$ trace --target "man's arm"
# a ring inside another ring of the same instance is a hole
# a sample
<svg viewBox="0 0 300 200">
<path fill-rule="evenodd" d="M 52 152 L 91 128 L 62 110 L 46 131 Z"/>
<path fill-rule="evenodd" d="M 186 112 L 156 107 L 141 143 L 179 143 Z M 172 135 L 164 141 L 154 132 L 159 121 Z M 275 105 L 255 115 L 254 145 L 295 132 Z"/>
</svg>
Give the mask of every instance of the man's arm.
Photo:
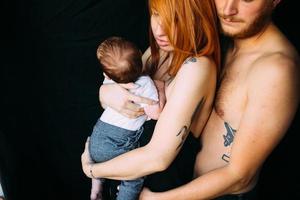
<svg viewBox="0 0 300 200">
<path fill-rule="evenodd" d="M 183 143 L 187 136 L 189 127 L 191 123 L 191 119 L 199 103 L 202 103 L 205 98 L 207 92 L 212 92 L 208 90 L 210 84 L 215 84 L 215 78 L 216 76 L 214 67 L 211 61 L 203 58 L 202 60 L 194 63 L 185 64 L 178 73 L 174 81 L 176 81 L 165 106 L 156 125 L 153 136 L 150 142 L 145 146 L 131 151 L 106 162 L 94 164 L 92 168 L 93 174 L 96 177 L 100 177 L 123 180 L 133 179 L 166 169 L 173 160 L 179 151 Z M 90 176 L 89 169 L 89 165 L 84 163 L 89 162 L 84 155 L 82 156 L 83 160 L 83 169 L 88 176 Z"/>
<path fill-rule="evenodd" d="M 220 196 L 237 192 L 242 190 L 247 187 L 263 163 L 285 134 L 296 112 L 299 100 L 299 94 L 298 90 L 299 86 L 299 74 L 298 67 L 288 59 L 280 55 L 273 55 L 273 56 L 257 64 L 254 69 L 249 78 L 248 98 L 246 108 L 235 136 L 232 148 L 230 161 L 227 166 L 213 170 L 195 179 L 189 183 L 173 190 L 161 193 L 151 193 L 147 190 L 143 192 L 140 199 L 145 200 L 166 200 L 183 199 L 187 200 L 202 199 L 211 199 Z"/>
</svg>

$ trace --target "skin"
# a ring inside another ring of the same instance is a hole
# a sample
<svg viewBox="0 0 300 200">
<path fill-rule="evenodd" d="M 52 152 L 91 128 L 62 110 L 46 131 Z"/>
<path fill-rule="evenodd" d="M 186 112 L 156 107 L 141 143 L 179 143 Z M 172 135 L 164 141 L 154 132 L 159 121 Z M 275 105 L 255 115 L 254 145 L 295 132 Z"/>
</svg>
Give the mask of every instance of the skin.
<svg viewBox="0 0 300 200">
<path fill-rule="evenodd" d="M 206 57 L 188 58 L 182 65 L 176 76 L 171 79 L 164 72 L 168 69 L 169 59 L 164 63 L 155 74 L 154 79 L 160 80 L 165 82 L 166 103 L 162 112 L 157 122 L 151 141 L 145 146 L 121 155 L 109 161 L 92 165 L 93 176 L 122 180 L 134 179 L 143 176 L 156 172 L 165 170 L 175 158 L 190 130 L 198 137 L 204 126 L 211 111 L 212 103 L 214 98 L 216 83 L 216 66 L 210 58 Z M 151 26 L 156 40 L 160 47 L 162 60 L 165 57 L 167 52 L 171 53 L 173 48 L 170 44 L 168 38 L 164 32 L 159 19 L 157 16 L 151 16 Z M 91 163 L 88 151 L 88 143 L 86 143 L 86 148 L 82 155 L 82 166 L 83 170 L 88 177 L 91 177 L 90 171 Z M 103 102 L 112 104 L 113 98 L 107 98 L 117 94 L 117 90 L 111 91 L 116 88 L 105 89 L 104 85 L 100 92 L 104 90 L 111 94 L 100 95 Z M 151 55 L 149 48 L 144 54 L 143 62 Z M 128 94 L 123 93 L 126 100 Z M 118 101 L 120 101 L 119 93 L 118 95 Z"/>
<path fill-rule="evenodd" d="M 251 32 L 253 22 L 259 18 L 267 3 L 273 9 L 280 1 L 250 0 L 215 0 L 217 9 L 224 34 L 231 36 L 234 42 L 233 47 L 229 49 L 225 57 L 224 73 L 222 75 L 221 86 L 217 92 L 215 104 L 206 126 L 201 136 L 202 149 L 197 156 L 195 167 L 195 179 L 189 183 L 175 189 L 160 193 L 154 193 L 144 188 L 140 200 L 152 200 L 183 199 L 187 200 L 202 199 L 210 199 L 227 194 L 233 194 L 246 192 L 252 189 L 257 182 L 260 169 L 266 159 L 272 151 L 284 136 L 295 114 L 299 101 L 299 58 L 294 48 L 281 32 L 270 21 L 261 28 L 261 32 Z M 225 20 L 222 16 L 226 16 Z"/>
<path fill-rule="evenodd" d="M 159 116 L 162 111 L 166 101 L 165 90 L 165 85 L 163 81 L 155 80 L 154 81 L 154 82 L 158 91 L 159 103 L 152 105 L 147 105 L 144 107 L 144 111 L 145 113 L 148 117 L 149 118 L 156 120 L 158 120 Z"/>
</svg>

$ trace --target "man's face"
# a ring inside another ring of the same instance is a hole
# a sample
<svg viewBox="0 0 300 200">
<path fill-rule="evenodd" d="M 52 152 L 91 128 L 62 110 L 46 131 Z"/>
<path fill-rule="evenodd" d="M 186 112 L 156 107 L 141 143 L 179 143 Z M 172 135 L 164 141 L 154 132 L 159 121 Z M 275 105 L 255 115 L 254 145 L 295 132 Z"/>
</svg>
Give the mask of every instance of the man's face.
<svg viewBox="0 0 300 200">
<path fill-rule="evenodd" d="M 271 15 L 273 8 L 273 0 L 215 0 L 217 10 L 220 21 L 220 27 L 223 34 L 230 37 L 234 39 L 240 39 L 247 38 L 259 33 L 265 26 L 270 20 Z"/>
</svg>

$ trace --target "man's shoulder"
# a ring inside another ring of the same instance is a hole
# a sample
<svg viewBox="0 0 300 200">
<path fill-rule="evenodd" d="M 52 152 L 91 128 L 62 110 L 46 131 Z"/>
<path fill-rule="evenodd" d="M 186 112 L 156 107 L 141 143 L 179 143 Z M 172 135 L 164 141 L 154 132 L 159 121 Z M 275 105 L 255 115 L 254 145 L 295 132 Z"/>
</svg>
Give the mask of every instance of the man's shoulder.
<svg viewBox="0 0 300 200">
<path fill-rule="evenodd" d="M 292 76 L 298 74 L 299 76 L 299 58 L 296 52 L 294 55 L 289 55 L 281 51 L 277 51 L 279 52 L 269 52 L 262 55 L 256 59 L 253 63 L 251 68 L 252 68 L 250 75 L 249 73 L 249 78 L 257 78 L 257 76 L 263 76 L 266 78 L 264 79 L 272 78 L 280 76 Z"/>
</svg>

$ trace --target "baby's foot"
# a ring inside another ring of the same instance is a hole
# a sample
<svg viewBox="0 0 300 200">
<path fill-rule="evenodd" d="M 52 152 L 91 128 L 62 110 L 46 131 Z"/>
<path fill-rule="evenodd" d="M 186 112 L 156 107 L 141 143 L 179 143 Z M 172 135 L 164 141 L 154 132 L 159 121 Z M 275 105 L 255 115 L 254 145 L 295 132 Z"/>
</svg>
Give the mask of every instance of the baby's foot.
<svg viewBox="0 0 300 200">
<path fill-rule="evenodd" d="M 90 197 L 91 200 L 102 200 L 102 183 L 100 179 L 92 179 L 92 185 Z"/>
</svg>

